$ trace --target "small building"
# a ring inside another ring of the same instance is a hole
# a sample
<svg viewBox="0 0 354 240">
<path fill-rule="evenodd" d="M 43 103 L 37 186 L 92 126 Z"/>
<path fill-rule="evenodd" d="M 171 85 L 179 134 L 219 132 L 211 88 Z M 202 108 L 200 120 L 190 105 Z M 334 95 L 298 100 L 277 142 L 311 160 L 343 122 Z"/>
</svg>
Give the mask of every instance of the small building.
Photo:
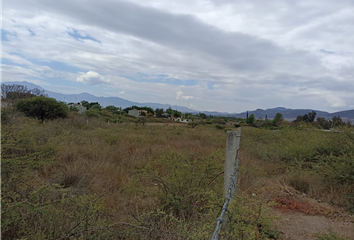
<svg viewBox="0 0 354 240">
<path fill-rule="evenodd" d="M 140 110 L 136 109 L 131 109 L 133 110 L 129 110 L 128 113 L 130 115 L 138 118 L 139 116 L 140 118 Z"/>
<path fill-rule="evenodd" d="M 76 103 L 78 104 L 71 103 L 73 104 L 68 104 L 68 108 L 73 107 L 77 109 L 78 111 L 78 113 L 82 114 L 86 112 L 87 110 L 87 108 L 81 105 L 83 104 L 79 103 Z"/>
<path fill-rule="evenodd" d="M 131 109 L 133 110 L 129 110 L 128 113 L 130 115 L 138 118 L 139 117 L 149 116 L 148 115 L 148 114 L 146 110 Z"/>
<path fill-rule="evenodd" d="M 188 123 L 192 121 L 190 119 L 178 118 L 172 116 L 171 119 L 174 121 L 184 123 Z"/>
</svg>

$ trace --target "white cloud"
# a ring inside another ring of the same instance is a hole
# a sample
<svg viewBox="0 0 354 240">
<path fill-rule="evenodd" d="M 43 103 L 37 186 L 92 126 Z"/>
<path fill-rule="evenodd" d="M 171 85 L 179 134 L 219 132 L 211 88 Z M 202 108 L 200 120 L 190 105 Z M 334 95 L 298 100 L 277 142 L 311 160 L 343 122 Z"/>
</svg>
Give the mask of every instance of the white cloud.
<svg viewBox="0 0 354 240">
<path fill-rule="evenodd" d="M 80 1 L 68 0 L 50 2 L 43 0 L 14 0 L 3 3 L 3 27 L 7 41 L 3 41 L 3 57 L 13 63 L 3 64 L 3 78 L 7 80 L 37 80 L 60 83 L 63 79 L 86 84 L 85 90 L 92 86 L 91 92 L 99 96 L 103 92 L 110 96 L 124 95 L 129 100 L 140 102 L 161 102 L 189 106 L 191 98 L 196 109 L 204 109 L 233 112 L 282 105 L 294 108 L 309 107 L 328 111 L 344 108 L 354 101 L 354 51 L 353 18 L 354 3 L 350 0 L 305 0 L 293 1 L 273 0 L 265 2 L 260 0 L 252 2 L 245 0 L 236 1 L 226 0 L 167 1 L 155 0 L 149 1 L 135 0 L 131 2 L 111 1 L 99 1 L 87 0 L 84 9 Z M 41 66 L 41 62 L 59 62 L 75 68 L 70 70 Z M 69 35 L 75 31 L 83 37 L 92 37 L 100 41 L 78 40 Z M 174 85 L 167 84 L 169 79 L 175 79 Z M 188 86 L 187 81 L 192 79 L 196 82 Z M 132 20 L 131 15 L 137 16 Z"/>
<path fill-rule="evenodd" d="M 187 100 L 195 98 L 193 96 L 185 95 L 184 94 L 182 91 L 178 91 L 177 93 L 176 91 L 176 100 L 182 99 Z"/>
<path fill-rule="evenodd" d="M 110 81 L 109 79 L 105 79 L 104 77 L 99 75 L 99 73 L 92 71 L 88 71 L 87 73 L 83 74 L 77 78 L 77 81 L 80 82 L 90 85 L 96 85 L 106 83 L 110 83 Z"/>
<path fill-rule="evenodd" d="M 337 96 L 331 96 L 327 98 L 327 102 L 330 107 L 335 108 L 339 108 L 346 107 L 346 102 L 341 98 Z"/>
</svg>

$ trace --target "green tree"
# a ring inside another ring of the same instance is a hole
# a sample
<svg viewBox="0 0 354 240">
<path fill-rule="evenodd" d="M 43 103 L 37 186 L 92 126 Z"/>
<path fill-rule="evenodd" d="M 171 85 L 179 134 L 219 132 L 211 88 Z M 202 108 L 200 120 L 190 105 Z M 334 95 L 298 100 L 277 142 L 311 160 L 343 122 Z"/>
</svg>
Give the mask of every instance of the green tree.
<svg viewBox="0 0 354 240">
<path fill-rule="evenodd" d="M 283 115 L 281 113 L 277 113 L 273 119 L 272 124 L 273 122 L 273 126 L 277 126 L 278 124 L 279 123 L 283 121 L 284 119 Z"/>
<path fill-rule="evenodd" d="M 86 107 L 87 110 L 89 110 L 90 106 L 89 102 L 84 100 L 82 101 L 81 102 L 82 106 Z"/>
<path fill-rule="evenodd" d="M 276 122 L 280 122 L 284 120 L 284 118 L 282 114 L 283 113 L 277 113 L 274 118 L 273 120 Z"/>
<path fill-rule="evenodd" d="M 255 121 L 255 117 L 254 114 L 252 114 L 248 117 L 247 122 L 247 124 L 253 125 Z"/>
<path fill-rule="evenodd" d="M 170 116 L 174 116 L 173 115 L 174 110 L 170 107 L 166 110 L 166 114 L 167 112 Z"/>
<path fill-rule="evenodd" d="M 141 107 L 140 110 L 144 110 L 147 111 L 148 115 L 149 113 L 153 115 L 154 115 L 155 111 L 150 107 L 144 106 L 146 107 Z"/>
<path fill-rule="evenodd" d="M 313 122 L 314 121 L 316 116 L 316 112 L 314 111 L 310 112 L 308 114 L 308 122 Z"/>
<path fill-rule="evenodd" d="M 163 117 L 164 111 L 161 107 L 161 109 L 157 108 L 155 111 L 157 117 Z"/>
<path fill-rule="evenodd" d="M 44 120 L 49 120 L 59 118 L 63 118 L 67 117 L 68 113 L 68 107 L 63 103 L 56 100 L 52 98 L 49 98 L 42 96 L 38 97 L 34 97 L 32 98 L 19 100 L 16 106 L 19 111 L 24 112 L 27 117 L 31 117 L 39 119 L 43 123 Z"/>
<path fill-rule="evenodd" d="M 108 106 L 104 109 L 106 110 L 112 113 L 118 114 L 116 113 L 120 112 L 117 110 L 120 110 L 116 107 L 112 105 Z"/>
<path fill-rule="evenodd" d="M 340 117 L 341 116 L 334 116 L 332 119 L 334 127 L 335 126 L 344 126 L 345 124 Z"/>
<path fill-rule="evenodd" d="M 174 117 L 181 117 L 182 116 L 181 112 L 177 111 L 174 111 L 173 114 Z"/>
<path fill-rule="evenodd" d="M 300 115 L 298 115 L 296 119 L 295 118 L 294 122 L 299 122 L 304 121 L 304 116 Z"/>
<path fill-rule="evenodd" d="M 206 119 L 208 116 L 204 113 L 198 113 L 198 116 L 202 118 L 202 119 Z"/>
</svg>

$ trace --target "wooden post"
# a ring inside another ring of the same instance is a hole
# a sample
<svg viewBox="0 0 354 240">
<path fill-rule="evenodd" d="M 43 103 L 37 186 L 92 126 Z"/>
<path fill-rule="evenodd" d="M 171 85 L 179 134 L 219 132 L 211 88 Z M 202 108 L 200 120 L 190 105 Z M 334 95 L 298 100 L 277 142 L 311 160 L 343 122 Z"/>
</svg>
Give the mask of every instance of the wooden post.
<svg viewBox="0 0 354 240">
<path fill-rule="evenodd" d="M 226 154 L 225 160 L 224 179 L 224 197 L 226 197 L 228 193 L 228 191 L 231 181 L 231 177 L 234 172 L 237 171 L 238 167 L 238 159 L 235 159 L 236 157 L 237 152 L 239 151 L 241 135 L 241 128 L 240 128 L 236 131 L 228 131 L 227 133 Z M 236 193 L 236 184 L 231 190 L 232 195 L 233 197 Z M 237 175 L 234 175 L 234 179 L 233 179 L 236 183 L 237 185 Z"/>
</svg>

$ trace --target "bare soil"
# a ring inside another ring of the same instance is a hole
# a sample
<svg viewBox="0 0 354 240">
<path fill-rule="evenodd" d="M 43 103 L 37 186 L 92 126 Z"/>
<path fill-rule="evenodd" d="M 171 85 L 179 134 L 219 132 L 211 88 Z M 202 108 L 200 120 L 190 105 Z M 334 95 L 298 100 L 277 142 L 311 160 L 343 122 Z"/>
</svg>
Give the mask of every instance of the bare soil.
<svg viewBox="0 0 354 240">
<path fill-rule="evenodd" d="M 289 240 L 313 240 L 317 239 L 313 234 L 320 233 L 327 233 L 331 230 L 341 237 L 349 240 L 354 239 L 354 225 L 352 221 L 346 220 L 341 220 L 331 219 L 325 216 L 307 215 L 303 213 L 297 212 L 291 212 L 285 213 L 278 209 L 273 209 L 272 214 L 277 219 L 275 222 L 277 229 L 281 232 L 280 239 Z"/>
<path fill-rule="evenodd" d="M 298 191 L 278 181 L 277 182 L 271 181 L 273 182 L 266 182 L 259 194 L 261 195 L 262 199 L 268 202 L 276 202 L 276 199 L 287 199 L 294 205 L 277 204 L 271 208 L 269 213 L 273 218 L 275 228 L 281 232 L 280 239 L 287 240 L 319 240 L 314 234 L 321 233 L 327 233 L 331 230 L 338 236 L 350 240 L 354 240 L 354 215 L 350 214 L 343 209 L 309 197 L 305 194 Z M 308 210 L 301 208 L 293 207 L 305 203 L 309 207 Z"/>
</svg>

